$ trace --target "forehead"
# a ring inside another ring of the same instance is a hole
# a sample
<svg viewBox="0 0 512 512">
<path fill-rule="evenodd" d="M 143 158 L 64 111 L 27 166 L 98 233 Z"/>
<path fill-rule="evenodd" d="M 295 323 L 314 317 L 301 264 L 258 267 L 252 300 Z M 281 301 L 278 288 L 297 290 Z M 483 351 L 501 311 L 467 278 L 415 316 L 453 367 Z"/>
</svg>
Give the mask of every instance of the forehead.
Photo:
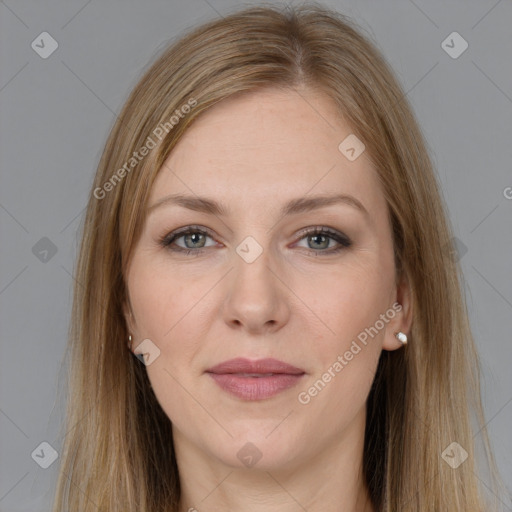
<svg viewBox="0 0 512 512">
<path fill-rule="evenodd" d="M 222 101 L 201 115 L 180 139 L 157 176 L 151 193 L 150 204 L 171 193 L 183 193 L 214 197 L 230 204 L 271 206 L 305 194 L 343 193 L 356 195 L 370 212 L 379 215 L 381 209 L 386 207 L 383 195 L 370 159 L 364 152 L 352 162 L 340 151 L 339 146 L 353 131 L 337 111 L 335 103 L 327 95 L 307 89 L 293 90 L 266 89 L 229 98 Z"/>
</svg>

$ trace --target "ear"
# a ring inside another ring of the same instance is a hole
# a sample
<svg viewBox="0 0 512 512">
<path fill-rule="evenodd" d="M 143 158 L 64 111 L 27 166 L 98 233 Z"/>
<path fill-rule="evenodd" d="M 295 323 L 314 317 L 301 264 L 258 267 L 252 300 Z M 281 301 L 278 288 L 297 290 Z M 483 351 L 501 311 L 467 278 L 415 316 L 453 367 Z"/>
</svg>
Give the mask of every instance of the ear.
<svg viewBox="0 0 512 512">
<path fill-rule="evenodd" d="M 412 292 L 408 278 L 404 272 L 397 284 L 391 309 L 395 311 L 395 315 L 387 324 L 382 346 L 383 350 L 393 351 L 402 347 L 402 343 L 396 338 L 395 334 L 399 332 L 404 332 L 409 338 L 412 325 L 413 313 L 413 307 Z"/>
</svg>

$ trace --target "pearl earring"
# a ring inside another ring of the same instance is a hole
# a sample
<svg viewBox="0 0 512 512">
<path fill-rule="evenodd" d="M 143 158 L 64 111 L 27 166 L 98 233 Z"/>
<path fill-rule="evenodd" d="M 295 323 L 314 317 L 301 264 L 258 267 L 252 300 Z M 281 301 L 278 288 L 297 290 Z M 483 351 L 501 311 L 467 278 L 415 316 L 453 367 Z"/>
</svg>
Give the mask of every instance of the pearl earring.
<svg viewBox="0 0 512 512">
<path fill-rule="evenodd" d="M 397 332 L 399 333 L 395 333 L 396 338 L 403 344 L 401 345 L 406 345 L 407 343 L 407 336 L 406 334 L 402 332 Z"/>
</svg>

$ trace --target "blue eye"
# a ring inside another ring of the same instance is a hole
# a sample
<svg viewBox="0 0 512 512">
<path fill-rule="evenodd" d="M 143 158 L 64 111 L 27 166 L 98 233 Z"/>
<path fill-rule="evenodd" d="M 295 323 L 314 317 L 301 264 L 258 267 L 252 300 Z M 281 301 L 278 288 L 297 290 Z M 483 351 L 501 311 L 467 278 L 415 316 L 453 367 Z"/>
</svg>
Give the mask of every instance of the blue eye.
<svg viewBox="0 0 512 512">
<path fill-rule="evenodd" d="M 187 226 L 187 227 L 178 231 L 171 233 L 160 240 L 160 244 L 172 251 L 178 252 L 182 252 L 189 254 L 192 252 L 201 253 L 203 248 L 207 247 L 205 243 L 206 238 L 211 238 L 209 232 L 201 228 L 193 226 Z M 176 241 L 182 239 L 185 245 L 184 247 L 176 243 Z"/>
<path fill-rule="evenodd" d="M 317 253 L 322 255 L 336 253 L 351 246 L 352 244 L 351 240 L 344 234 L 329 228 L 319 226 L 312 229 L 309 229 L 301 233 L 302 235 L 301 240 L 306 239 L 308 244 L 308 248 L 312 249 Z M 336 242 L 339 245 L 332 247 L 328 247 L 332 241 Z M 327 249 L 319 251 L 314 249 Z"/>
<path fill-rule="evenodd" d="M 159 240 L 160 245 L 173 252 L 179 253 L 199 255 L 203 253 L 205 248 L 215 246 L 215 242 L 208 245 L 206 244 L 207 238 L 214 239 L 210 231 L 198 226 L 188 226 L 177 231 L 170 233 Z M 351 246 L 352 242 L 347 236 L 340 232 L 324 227 L 318 226 L 313 228 L 309 228 L 301 232 L 299 241 L 306 239 L 311 252 L 320 255 L 326 255 L 336 253 Z M 184 245 L 176 243 L 182 239 Z M 331 242 L 338 244 L 330 248 Z"/>
</svg>

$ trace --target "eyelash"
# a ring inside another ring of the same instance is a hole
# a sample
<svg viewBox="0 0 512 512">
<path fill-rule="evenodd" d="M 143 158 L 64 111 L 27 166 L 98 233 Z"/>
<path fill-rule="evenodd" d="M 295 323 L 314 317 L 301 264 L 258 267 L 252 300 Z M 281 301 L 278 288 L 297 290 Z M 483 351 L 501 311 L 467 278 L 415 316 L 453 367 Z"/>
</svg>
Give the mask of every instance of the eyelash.
<svg viewBox="0 0 512 512">
<path fill-rule="evenodd" d="M 207 248 L 187 249 L 177 246 L 172 249 L 171 244 L 181 237 L 192 234 L 201 234 L 213 238 L 212 233 L 208 230 L 199 226 L 187 226 L 186 228 L 170 233 L 159 239 L 159 244 L 163 247 L 171 251 L 188 255 L 192 253 L 198 257 Z M 316 226 L 313 228 L 308 228 L 301 231 L 299 241 L 309 236 L 321 235 L 325 235 L 339 243 L 339 247 L 323 250 L 305 249 L 313 252 L 316 255 L 329 255 L 337 253 L 351 246 L 352 242 L 346 235 L 322 226 Z"/>
</svg>

